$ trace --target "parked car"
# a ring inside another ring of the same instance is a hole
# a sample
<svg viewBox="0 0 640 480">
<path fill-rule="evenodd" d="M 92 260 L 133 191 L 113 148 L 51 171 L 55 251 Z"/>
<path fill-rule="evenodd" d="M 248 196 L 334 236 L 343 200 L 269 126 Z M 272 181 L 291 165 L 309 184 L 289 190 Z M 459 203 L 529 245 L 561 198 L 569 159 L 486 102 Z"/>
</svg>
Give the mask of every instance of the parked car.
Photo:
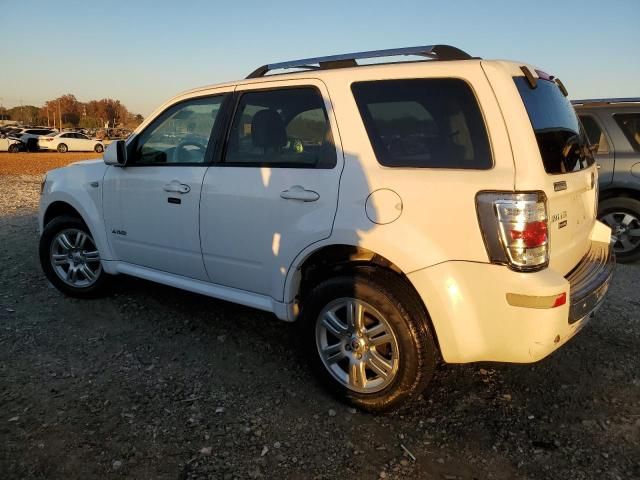
<svg viewBox="0 0 640 480">
<path fill-rule="evenodd" d="M 41 137 L 52 133 L 56 131 L 51 129 L 45 128 L 22 128 L 12 133 L 20 135 L 20 140 L 26 147 L 30 151 L 36 151 L 38 148 L 38 141 L 40 137 Z"/>
<path fill-rule="evenodd" d="M 39 212 L 41 265 L 49 281 L 68 296 L 88 297 L 102 293 L 112 275 L 126 274 L 272 312 L 281 320 L 302 322 L 300 341 L 320 379 L 340 398 L 370 412 L 397 408 L 426 390 L 439 357 L 450 364 L 481 361 L 534 362 L 550 354 L 574 336 L 588 322 L 605 297 L 613 271 L 610 228 L 596 220 L 597 171 L 585 134 L 560 82 L 527 64 L 477 59 L 452 46 L 438 45 L 297 60 L 260 67 L 244 80 L 191 90 L 168 101 L 138 127 L 128 140 L 110 143 L 102 161 L 82 162 L 49 172 L 44 180 Z M 419 54 L 423 61 L 358 66 L 357 59 Z M 296 73 L 276 74 L 291 67 Z"/>
<path fill-rule="evenodd" d="M 613 98 L 609 99 L 576 100 L 572 101 L 593 147 L 599 170 L 600 204 L 598 218 L 612 228 L 615 239 L 614 248 L 617 260 L 622 263 L 637 261 L 640 257 L 640 98 Z"/>
<path fill-rule="evenodd" d="M 104 144 L 101 140 L 92 139 L 81 133 L 75 132 L 54 133 L 47 135 L 39 138 L 38 147 L 45 150 L 56 150 L 61 153 L 65 153 L 68 151 L 94 151 L 101 154 L 104 150 Z"/>
<path fill-rule="evenodd" d="M 18 139 L 2 134 L 0 134 L 0 151 L 6 151 L 12 153 L 16 153 L 20 151 L 24 150 L 24 144 Z"/>
</svg>

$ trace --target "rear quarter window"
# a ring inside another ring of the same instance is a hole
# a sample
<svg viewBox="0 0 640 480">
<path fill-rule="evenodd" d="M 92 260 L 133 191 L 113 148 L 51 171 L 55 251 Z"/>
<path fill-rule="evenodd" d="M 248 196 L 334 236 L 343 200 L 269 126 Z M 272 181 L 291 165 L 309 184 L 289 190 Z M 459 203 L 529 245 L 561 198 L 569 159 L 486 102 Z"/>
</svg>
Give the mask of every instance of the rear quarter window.
<svg viewBox="0 0 640 480">
<path fill-rule="evenodd" d="M 359 82 L 352 84 L 352 91 L 377 160 L 383 166 L 394 167 L 472 169 L 489 169 L 493 165 L 487 132 L 475 96 L 466 82 L 458 79 L 409 79 Z"/>
</svg>

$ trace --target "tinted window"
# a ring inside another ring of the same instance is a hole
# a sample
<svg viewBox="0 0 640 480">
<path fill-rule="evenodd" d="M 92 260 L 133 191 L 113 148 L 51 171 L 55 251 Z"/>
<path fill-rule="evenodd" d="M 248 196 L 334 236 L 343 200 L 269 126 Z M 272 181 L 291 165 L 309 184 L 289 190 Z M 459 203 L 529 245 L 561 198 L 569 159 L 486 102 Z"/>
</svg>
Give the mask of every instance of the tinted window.
<svg viewBox="0 0 640 480">
<path fill-rule="evenodd" d="M 635 151 L 640 151 L 640 113 L 630 113 L 626 114 L 615 114 L 614 118 Z"/>
<path fill-rule="evenodd" d="M 225 162 L 243 165 L 303 168 L 333 168 L 336 163 L 336 151 L 322 97 L 314 87 L 249 92 L 241 95 L 230 131 Z"/>
<path fill-rule="evenodd" d="M 223 101 L 224 96 L 218 96 L 189 100 L 175 105 L 165 112 L 140 134 L 135 143 L 134 152 L 128 163 L 140 165 L 187 164 L 201 164 L 207 161 L 205 155 L 214 124 Z"/>
<path fill-rule="evenodd" d="M 531 88 L 525 77 L 514 77 L 515 83 L 523 101 L 533 128 L 546 172 L 550 174 L 570 173 L 590 167 L 594 162 L 586 135 L 581 127 L 574 109 L 555 82 L 539 79 L 536 88 Z"/>
<path fill-rule="evenodd" d="M 377 159 L 383 165 L 393 167 L 413 167 L 475 169 L 488 169 L 493 165 L 485 126 L 476 100 L 470 88 L 464 81 L 455 79 L 420 79 L 365 82 L 353 83 L 352 90 Z"/>
<path fill-rule="evenodd" d="M 59 137 L 62 138 L 73 138 L 73 135 L 69 133 L 65 133 L 67 134 L 63 134 Z"/>
<path fill-rule="evenodd" d="M 587 115 L 583 115 L 579 117 L 590 144 L 594 147 L 597 153 L 607 153 L 609 149 L 608 143 L 605 135 L 595 118 Z"/>
</svg>

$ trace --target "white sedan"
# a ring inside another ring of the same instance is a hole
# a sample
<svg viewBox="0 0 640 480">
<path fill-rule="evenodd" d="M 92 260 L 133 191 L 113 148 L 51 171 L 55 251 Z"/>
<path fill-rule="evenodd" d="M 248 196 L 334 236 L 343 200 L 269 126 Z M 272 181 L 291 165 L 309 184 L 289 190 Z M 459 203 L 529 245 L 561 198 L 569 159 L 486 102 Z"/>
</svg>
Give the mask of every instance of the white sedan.
<svg viewBox="0 0 640 480">
<path fill-rule="evenodd" d="M 92 139 L 80 133 L 72 132 L 54 133 L 40 137 L 38 141 L 38 145 L 39 149 L 52 150 L 56 150 L 61 153 L 65 153 L 69 151 L 94 151 L 101 154 L 104 150 L 104 144 L 101 140 Z"/>
<path fill-rule="evenodd" d="M 11 153 L 15 153 L 20 151 L 24 149 L 24 144 L 19 140 L 10 137 L 2 136 L 0 139 L 0 151 L 7 151 Z"/>
</svg>

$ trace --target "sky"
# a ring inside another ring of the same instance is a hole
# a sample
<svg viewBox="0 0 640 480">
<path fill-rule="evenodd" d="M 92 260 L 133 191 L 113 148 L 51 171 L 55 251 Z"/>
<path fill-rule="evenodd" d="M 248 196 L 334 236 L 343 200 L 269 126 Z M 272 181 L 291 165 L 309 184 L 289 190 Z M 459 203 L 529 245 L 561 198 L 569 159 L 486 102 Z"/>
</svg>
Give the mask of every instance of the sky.
<svg viewBox="0 0 640 480">
<path fill-rule="evenodd" d="M 314 0 L 210 1 L 118 0 L 0 0 L 0 42 L 3 46 L 0 64 L 0 106 L 41 105 L 45 101 L 70 92 L 81 101 L 110 97 L 122 101 L 130 111 L 147 115 L 174 94 L 199 86 L 240 79 L 262 64 L 307 57 L 368 50 L 443 43 L 453 45 L 481 58 L 517 60 L 533 64 L 563 80 L 571 98 L 640 96 L 640 0 L 537 0 L 533 1 L 473 0 L 385 0 Z"/>
</svg>

